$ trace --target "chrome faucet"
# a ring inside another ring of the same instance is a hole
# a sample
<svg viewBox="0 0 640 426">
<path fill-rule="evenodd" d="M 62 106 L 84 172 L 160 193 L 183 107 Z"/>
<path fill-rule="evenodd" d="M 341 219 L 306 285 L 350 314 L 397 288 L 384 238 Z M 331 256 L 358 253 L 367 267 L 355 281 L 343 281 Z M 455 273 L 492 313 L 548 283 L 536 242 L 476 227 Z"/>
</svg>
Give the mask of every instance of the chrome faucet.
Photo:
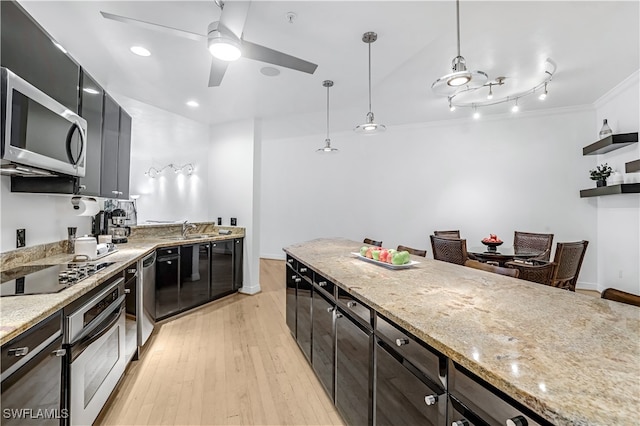
<svg viewBox="0 0 640 426">
<path fill-rule="evenodd" d="M 196 226 L 195 224 L 188 223 L 188 219 L 187 221 L 186 219 L 182 225 L 182 238 L 186 238 L 186 234 L 189 228 L 194 228 L 195 230 Z"/>
</svg>

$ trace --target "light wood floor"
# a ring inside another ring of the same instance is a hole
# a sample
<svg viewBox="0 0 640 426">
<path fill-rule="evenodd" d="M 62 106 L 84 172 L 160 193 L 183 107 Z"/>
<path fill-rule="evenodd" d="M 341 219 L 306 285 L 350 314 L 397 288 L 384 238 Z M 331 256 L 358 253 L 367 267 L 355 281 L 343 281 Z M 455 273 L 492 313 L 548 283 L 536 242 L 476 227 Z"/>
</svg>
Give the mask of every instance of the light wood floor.
<svg viewBox="0 0 640 426">
<path fill-rule="evenodd" d="M 130 364 L 125 376 L 96 423 L 100 425 L 155 425 L 168 424 L 191 425 L 206 424 L 285 425 L 343 425 L 341 419 L 291 335 L 285 323 L 284 261 L 261 260 L 261 293 L 251 296 L 237 294 L 207 305 L 179 318 L 162 323 L 156 330 L 140 360 Z"/>
</svg>

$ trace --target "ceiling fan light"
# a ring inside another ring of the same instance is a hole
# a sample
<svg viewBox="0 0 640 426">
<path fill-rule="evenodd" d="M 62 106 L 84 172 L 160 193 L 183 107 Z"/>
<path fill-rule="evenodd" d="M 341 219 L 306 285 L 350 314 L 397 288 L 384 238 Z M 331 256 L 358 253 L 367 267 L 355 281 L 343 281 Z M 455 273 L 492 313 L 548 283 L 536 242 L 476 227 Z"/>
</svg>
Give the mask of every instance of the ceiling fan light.
<svg viewBox="0 0 640 426">
<path fill-rule="evenodd" d="M 240 58 L 241 54 L 240 48 L 229 40 L 221 38 L 211 39 L 209 42 L 209 50 L 212 55 L 218 59 L 229 62 L 234 61 Z"/>
</svg>

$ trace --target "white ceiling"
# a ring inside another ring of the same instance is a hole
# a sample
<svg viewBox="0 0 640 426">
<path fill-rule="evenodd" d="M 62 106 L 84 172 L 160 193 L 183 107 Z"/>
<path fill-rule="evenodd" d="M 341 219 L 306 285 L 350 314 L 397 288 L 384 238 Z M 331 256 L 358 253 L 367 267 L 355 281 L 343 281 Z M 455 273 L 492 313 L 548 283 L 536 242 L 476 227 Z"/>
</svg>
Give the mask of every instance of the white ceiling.
<svg viewBox="0 0 640 426">
<path fill-rule="evenodd" d="M 259 72 L 265 64 L 242 58 L 230 65 L 220 87 L 207 88 L 210 59 L 206 44 L 104 19 L 99 10 L 203 34 L 210 22 L 219 19 L 220 11 L 212 1 L 20 1 L 23 6 L 106 89 L 203 122 L 218 123 L 250 118 L 273 118 L 326 111 L 326 92 L 321 83 L 327 78 L 336 81 L 331 93 L 331 111 L 357 111 L 353 124 L 363 121 L 367 110 L 367 46 L 361 39 L 363 32 L 376 31 L 379 39 L 372 45 L 372 85 L 373 109 L 378 120 L 388 125 L 458 118 L 470 113 L 468 109 L 450 113 L 445 99 L 432 93 L 430 86 L 435 79 L 450 72 L 451 59 L 456 55 L 455 1 L 252 1 L 244 30 L 244 38 L 318 64 L 315 74 L 311 75 L 282 68 L 279 77 L 266 77 Z M 497 97 L 511 90 L 522 91 L 540 80 L 542 62 L 549 56 L 557 63 L 558 69 L 549 88 L 549 98 L 541 103 L 534 95 L 520 101 L 521 110 L 563 107 L 590 104 L 640 68 L 640 13 L 638 1 L 494 1 L 463 1 L 460 6 L 461 22 L 461 51 L 469 68 L 485 71 L 491 79 L 506 75 L 508 84 L 494 91 Z M 135 56 L 128 50 L 133 44 L 146 46 L 153 54 L 147 58 Z M 508 110 L 505 104 L 489 108 L 488 112 L 501 113 Z M 189 99 L 196 99 L 201 106 L 195 110 L 184 104 Z M 286 12 L 295 12 L 298 16 L 293 24 L 287 23 Z"/>
</svg>

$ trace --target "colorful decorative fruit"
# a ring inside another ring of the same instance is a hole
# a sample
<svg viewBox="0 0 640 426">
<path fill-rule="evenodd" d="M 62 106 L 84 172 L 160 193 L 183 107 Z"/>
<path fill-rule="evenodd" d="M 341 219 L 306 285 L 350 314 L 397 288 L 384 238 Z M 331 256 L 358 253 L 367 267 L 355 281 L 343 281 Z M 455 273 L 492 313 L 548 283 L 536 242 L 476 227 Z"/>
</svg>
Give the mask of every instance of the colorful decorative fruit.
<svg viewBox="0 0 640 426">
<path fill-rule="evenodd" d="M 496 234 L 490 234 L 489 238 L 486 238 L 486 237 L 482 239 L 482 242 L 487 243 L 502 243 L 502 240 L 499 239 Z"/>
<path fill-rule="evenodd" d="M 396 265 L 403 265 L 410 262 L 410 253 L 407 251 L 398 251 L 394 249 L 389 249 L 373 246 L 362 246 L 359 251 L 361 256 L 369 258 L 378 261 Z"/>
<path fill-rule="evenodd" d="M 366 253 L 369 248 L 369 246 L 364 246 L 360 248 L 360 255 L 362 256 L 366 256 Z"/>
</svg>

